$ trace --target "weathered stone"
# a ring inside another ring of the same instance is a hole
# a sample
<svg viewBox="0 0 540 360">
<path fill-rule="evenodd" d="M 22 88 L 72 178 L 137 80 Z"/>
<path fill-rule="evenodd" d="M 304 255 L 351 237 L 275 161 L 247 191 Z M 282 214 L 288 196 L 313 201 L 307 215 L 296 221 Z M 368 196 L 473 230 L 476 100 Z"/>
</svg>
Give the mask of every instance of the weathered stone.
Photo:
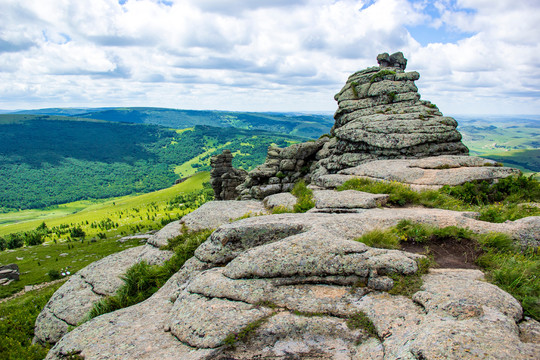
<svg viewBox="0 0 540 360">
<path fill-rule="evenodd" d="M 384 67 L 394 67 L 398 68 L 402 70 L 405 70 L 407 62 L 407 59 L 405 59 L 402 52 L 397 52 L 391 55 L 387 53 L 383 53 L 378 55 L 377 57 L 377 61 L 381 68 Z"/>
<path fill-rule="evenodd" d="M 438 226 L 463 226 L 477 232 L 501 231 L 513 236 L 520 231 L 535 231 L 536 222 L 522 221 L 494 224 L 475 220 L 466 213 L 434 209 L 382 209 L 376 208 L 353 214 L 282 214 L 249 218 L 220 226 L 173 278 L 151 298 L 135 306 L 98 317 L 66 334 L 48 355 L 48 359 L 59 359 L 72 351 L 90 359 L 121 358 L 168 358 L 204 359 L 251 358 L 255 356 L 359 359 L 372 358 L 471 358 L 475 356 L 491 358 L 530 358 L 540 347 L 536 341 L 523 342 L 530 326 L 518 326 L 522 310 L 516 300 L 498 288 L 482 280 L 480 271 L 434 270 L 424 277 L 424 286 L 411 299 L 385 293 L 394 284 L 385 274 L 411 274 L 415 272 L 417 255 L 396 250 L 374 249 L 352 240 L 373 229 L 395 226 L 402 218 Z M 365 313 L 374 324 L 379 340 L 369 338 L 364 329 L 350 330 L 344 320 L 359 312 Z M 239 342 L 235 348 L 219 348 L 227 335 L 238 332 L 256 320 L 263 320 L 245 342 Z M 223 212 L 222 208 L 208 207 L 208 218 Z M 309 317 L 314 312 L 323 316 Z"/>
<path fill-rule="evenodd" d="M 268 196 L 269 197 L 264 198 L 263 203 L 267 209 L 272 209 L 278 207 L 282 207 L 290 211 L 293 211 L 294 206 L 297 202 L 297 198 L 289 192 L 280 193 Z"/>
<path fill-rule="evenodd" d="M 205 229 L 215 229 L 222 225 L 244 216 L 255 216 L 268 213 L 262 203 L 258 201 L 213 201 L 206 203 L 191 213 L 183 217 L 180 222 L 175 226 L 180 227 L 184 224 L 189 230 L 193 231 Z"/>
<path fill-rule="evenodd" d="M 162 251 L 150 245 L 144 245 L 110 255 L 89 265 L 70 277 L 68 281 L 58 289 L 48 302 L 36 320 L 35 331 L 36 340 L 42 343 L 54 344 L 67 332 L 69 326 L 76 326 L 88 313 L 94 304 L 105 296 L 113 295 L 123 283 L 121 277 L 129 267 L 144 260 L 150 264 L 161 264 L 172 256 L 172 251 Z"/>
<path fill-rule="evenodd" d="M 254 321 L 258 320 L 270 315 L 271 310 L 267 308 L 259 308 L 255 306 L 241 302 L 215 298 L 211 299 L 191 294 L 185 293 L 179 296 L 170 312 L 172 319 L 170 326 L 171 332 L 182 342 L 194 347 L 203 348 L 215 348 L 223 345 L 226 337 L 232 333 L 237 333 L 246 326 Z"/>
<path fill-rule="evenodd" d="M 446 185 L 459 185 L 469 181 L 485 180 L 490 181 L 510 176 L 520 174 L 517 169 L 496 166 L 496 162 L 476 157 L 460 156 L 438 156 L 415 160 L 380 160 L 367 163 L 351 168 L 340 171 L 340 174 L 359 177 L 364 177 L 376 180 L 395 181 L 411 185 L 417 189 L 430 188 L 436 189 Z"/>
<path fill-rule="evenodd" d="M 20 275 L 19 268 L 17 264 L 10 264 L 8 265 L 0 266 L 0 280 L 6 280 L 6 284 L 9 280 L 19 280 Z"/>
<path fill-rule="evenodd" d="M 313 194 L 315 201 L 315 207 L 320 210 L 325 209 L 328 211 L 333 211 L 339 209 L 362 209 L 373 208 L 384 205 L 388 200 L 389 196 L 384 194 L 374 194 L 352 190 L 340 191 L 320 190 L 318 191 L 314 191 Z"/>
<path fill-rule="evenodd" d="M 241 184 L 244 183 L 247 174 L 246 170 L 233 168 L 232 163 L 233 156 L 229 150 L 224 150 L 222 154 L 211 157 L 211 164 L 212 168 L 211 173 L 211 178 L 210 182 L 214 190 L 216 200 L 232 200 L 237 198 L 241 193 L 235 189 Z"/>
</svg>

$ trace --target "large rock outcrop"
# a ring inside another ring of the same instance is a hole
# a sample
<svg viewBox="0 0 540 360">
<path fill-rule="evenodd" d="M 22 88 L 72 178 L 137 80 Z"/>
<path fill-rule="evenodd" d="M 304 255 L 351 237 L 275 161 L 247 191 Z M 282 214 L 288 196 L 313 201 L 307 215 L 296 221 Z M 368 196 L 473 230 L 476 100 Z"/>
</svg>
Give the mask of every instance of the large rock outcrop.
<svg viewBox="0 0 540 360">
<path fill-rule="evenodd" d="M 286 214 L 253 217 L 222 225 L 197 250 L 194 257 L 153 296 L 140 304 L 95 318 L 65 335 L 49 352 L 47 359 L 62 359 L 69 354 L 79 354 L 87 359 L 246 359 L 261 358 L 284 359 L 296 358 L 317 359 L 471 359 L 476 357 L 499 359 L 534 359 L 540 350 L 540 343 L 534 336 L 540 325 L 533 320 L 523 319 L 521 305 L 508 294 L 483 280 L 483 274 L 477 270 L 437 269 L 424 276 L 424 286 L 410 298 L 387 293 L 394 286 L 391 274 L 414 274 L 418 269 L 417 260 L 422 256 L 402 251 L 371 248 L 353 239 L 372 229 L 390 227 L 405 219 L 441 226 L 463 226 L 478 232 L 501 231 L 510 234 L 534 233 L 540 218 L 497 224 L 476 221 L 472 214 L 439 209 L 384 209 L 378 208 L 352 214 Z M 206 204 L 194 217 L 206 219 L 227 212 L 227 201 Z M 347 320 L 363 312 L 374 323 L 374 333 L 364 328 L 348 327 Z M 250 325 L 253 329 L 247 338 L 238 335 Z M 226 341 L 236 338 L 240 340 L 233 346 L 227 346 Z"/>
<path fill-rule="evenodd" d="M 456 129 L 457 123 L 453 118 L 443 116 L 436 106 L 428 101 L 420 100 L 420 95 L 414 83 L 420 76 L 418 72 L 404 72 L 407 62 L 402 53 L 389 54 L 385 53 L 377 57 L 379 67 L 371 67 L 357 72 L 351 75 L 342 89 L 334 96 L 339 105 L 334 117 L 335 121 L 329 137 L 323 137 L 319 140 L 295 145 L 285 148 L 270 147 L 265 163 L 250 172 L 245 182 L 238 189 L 241 193 L 243 199 L 261 199 L 272 194 L 290 190 L 294 182 L 303 177 L 309 181 L 375 160 L 417 158 L 444 155 L 468 155 L 468 149 L 461 141 L 461 135 Z"/>
<path fill-rule="evenodd" d="M 216 200 L 234 200 L 238 198 L 239 192 L 235 189 L 246 180 L 247 173 L 244 169 L 237 169 L 232 166 L 232 162 L 233 156 L 230 150 L 224 150 L 222 153 L 211 158 L 211 164 L 212 168 L 211 173 L 211 178 L 210 182 L 214 192 Z"/>
<path fill-rule="evenodd" d="M 75 274 L 61 287 L 54 294 L 36 320 L 35 329 L 35 340 L 41 343 L 54 344 L 73 327 L 82 321 L 97 302 L 107 296 L 113 295 L 123 283 L 121 277 L 131 266 L 142 261 L 152 265 L 161 264 L 172 256 L 173 252 L 159 249 L 167 245 L 168 240 L 181 234 L 183 230 L 194 231 L 205 229 L 213 229 L 243 216 L 259 215 L 268 213 L 260 202 L 248 201 L 244 202 L 228 201 L 207 203 L 192 213 L 175 222 L 170 223 L 149 238 L 146 245 L 133 248 L 108 256 L 87 266 Z"/>
</svg>

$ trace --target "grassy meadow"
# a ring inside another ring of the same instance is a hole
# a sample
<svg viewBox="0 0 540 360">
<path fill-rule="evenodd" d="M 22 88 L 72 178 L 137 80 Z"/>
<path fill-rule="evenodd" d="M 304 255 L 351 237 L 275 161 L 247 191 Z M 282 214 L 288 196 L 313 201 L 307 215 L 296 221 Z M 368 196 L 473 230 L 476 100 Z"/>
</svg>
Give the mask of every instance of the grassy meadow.
<svg viewBox="0 0 540 360">
<path fill-rule="evenodd" d="M 166 189 L 138 196 L 127 196 L 97 203 L 89 203 L 85 208 L 80 208 L 85 203 L 67 204 L 51 210 L 28 210 L 2 215 L 2 221 L 7 224 L 0 226 L 0 236 L 10 233 L 30 231 L 36 228 L 44 221 L 50 231 L 43 245 L 29 246 L 0 252 L 0 265 L 15 263 L 19 265 L 21 276 L 20 281 L 13 282 L 9 285 L 0 287 L 0 298 L 8 296 L 23 289 L 27 285 L 33 285 L 51 280 L 48 274 L 51 270 L 62 272 L 62 270 L 74 273 L 88 264 L 108 255 L 140 244 L 138 240 L 130 240 L 123 243 L 116 242 L 119 237 L 160 228 L 168 222 L 175 220 L 192 211 L 208 200 L 203 184 L 209 180 L 209 173 L 201 172 L 176 185 Z M 70 238 L 69 230 L 74 228 L 79 228 L 85 233 L 85 237 Z M 66 215 L 70 211 L 77 212 Z"/>
</svg>

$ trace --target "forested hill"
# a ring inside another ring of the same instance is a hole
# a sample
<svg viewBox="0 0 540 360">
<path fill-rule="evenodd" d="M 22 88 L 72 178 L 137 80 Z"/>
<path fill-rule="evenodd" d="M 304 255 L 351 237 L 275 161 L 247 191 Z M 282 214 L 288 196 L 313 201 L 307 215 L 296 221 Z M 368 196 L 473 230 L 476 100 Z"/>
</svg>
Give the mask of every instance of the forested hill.
<svg viewBox="0 0 540 360">
<path fill-rule="evenodd" d="M 221 127 L 234 127 L 244 129 L 257 129 L 312 138 L 317 138 L 324 133 L 328 133 L 334 122 L 332 115 L 287 113 L 261 113 L 245 112 L 182 110 L 161 108 L 139 107 L 131 107 L 127 108 L 98 108 L 92 109 L 56 108 L 20 111 L 16 114 L 30 114 L 76 116 L 82 118 L 97 119 L 118 122 L 159 125 L 174 128 L 184 128 L 199 125 L 205 125 Z"/>
<path fill-rule="evenodd" d="M 151 191 L 171 186 L 178 177 L 190 175 L 198 170 L 209 169 L 209 158 L 226 148 L 235 153 L 234 165 L 248 170 L 263 162 L 269 145 L 287 146 L 292 143 L 307 140 L 304 138 L 262 131 L 231 128 L 224 132 L 221 127 L 199 126 L 181 130 L 176 130 L 154 125 L 119 123 L 58 116 L 36 115 L 4 115 L 0 116 L 0 204 L 2 210 L 37 208 L 89 198 L 104 198 Z"/>
</svg>

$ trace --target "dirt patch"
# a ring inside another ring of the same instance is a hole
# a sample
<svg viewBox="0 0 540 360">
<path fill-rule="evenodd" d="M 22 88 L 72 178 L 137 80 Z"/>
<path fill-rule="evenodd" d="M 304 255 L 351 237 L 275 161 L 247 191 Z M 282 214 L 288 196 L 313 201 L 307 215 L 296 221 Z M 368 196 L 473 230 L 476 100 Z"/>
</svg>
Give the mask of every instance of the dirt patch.
<svg viewBox="0 0 540 360">
<path fill-rule="evenodd" d="M 404 251 L 432 256 L 438 267 L 445 268 L 478 269 L 480 268 L 475 264 L 475 260 L 483 253 L 480 247 L 473 241 L 453 238 L 447 239 L 434 238 L 426 242 L 419 243 L 412 241 L 405 241 L 401 243 L 401 249 Z"/>
</svg>

